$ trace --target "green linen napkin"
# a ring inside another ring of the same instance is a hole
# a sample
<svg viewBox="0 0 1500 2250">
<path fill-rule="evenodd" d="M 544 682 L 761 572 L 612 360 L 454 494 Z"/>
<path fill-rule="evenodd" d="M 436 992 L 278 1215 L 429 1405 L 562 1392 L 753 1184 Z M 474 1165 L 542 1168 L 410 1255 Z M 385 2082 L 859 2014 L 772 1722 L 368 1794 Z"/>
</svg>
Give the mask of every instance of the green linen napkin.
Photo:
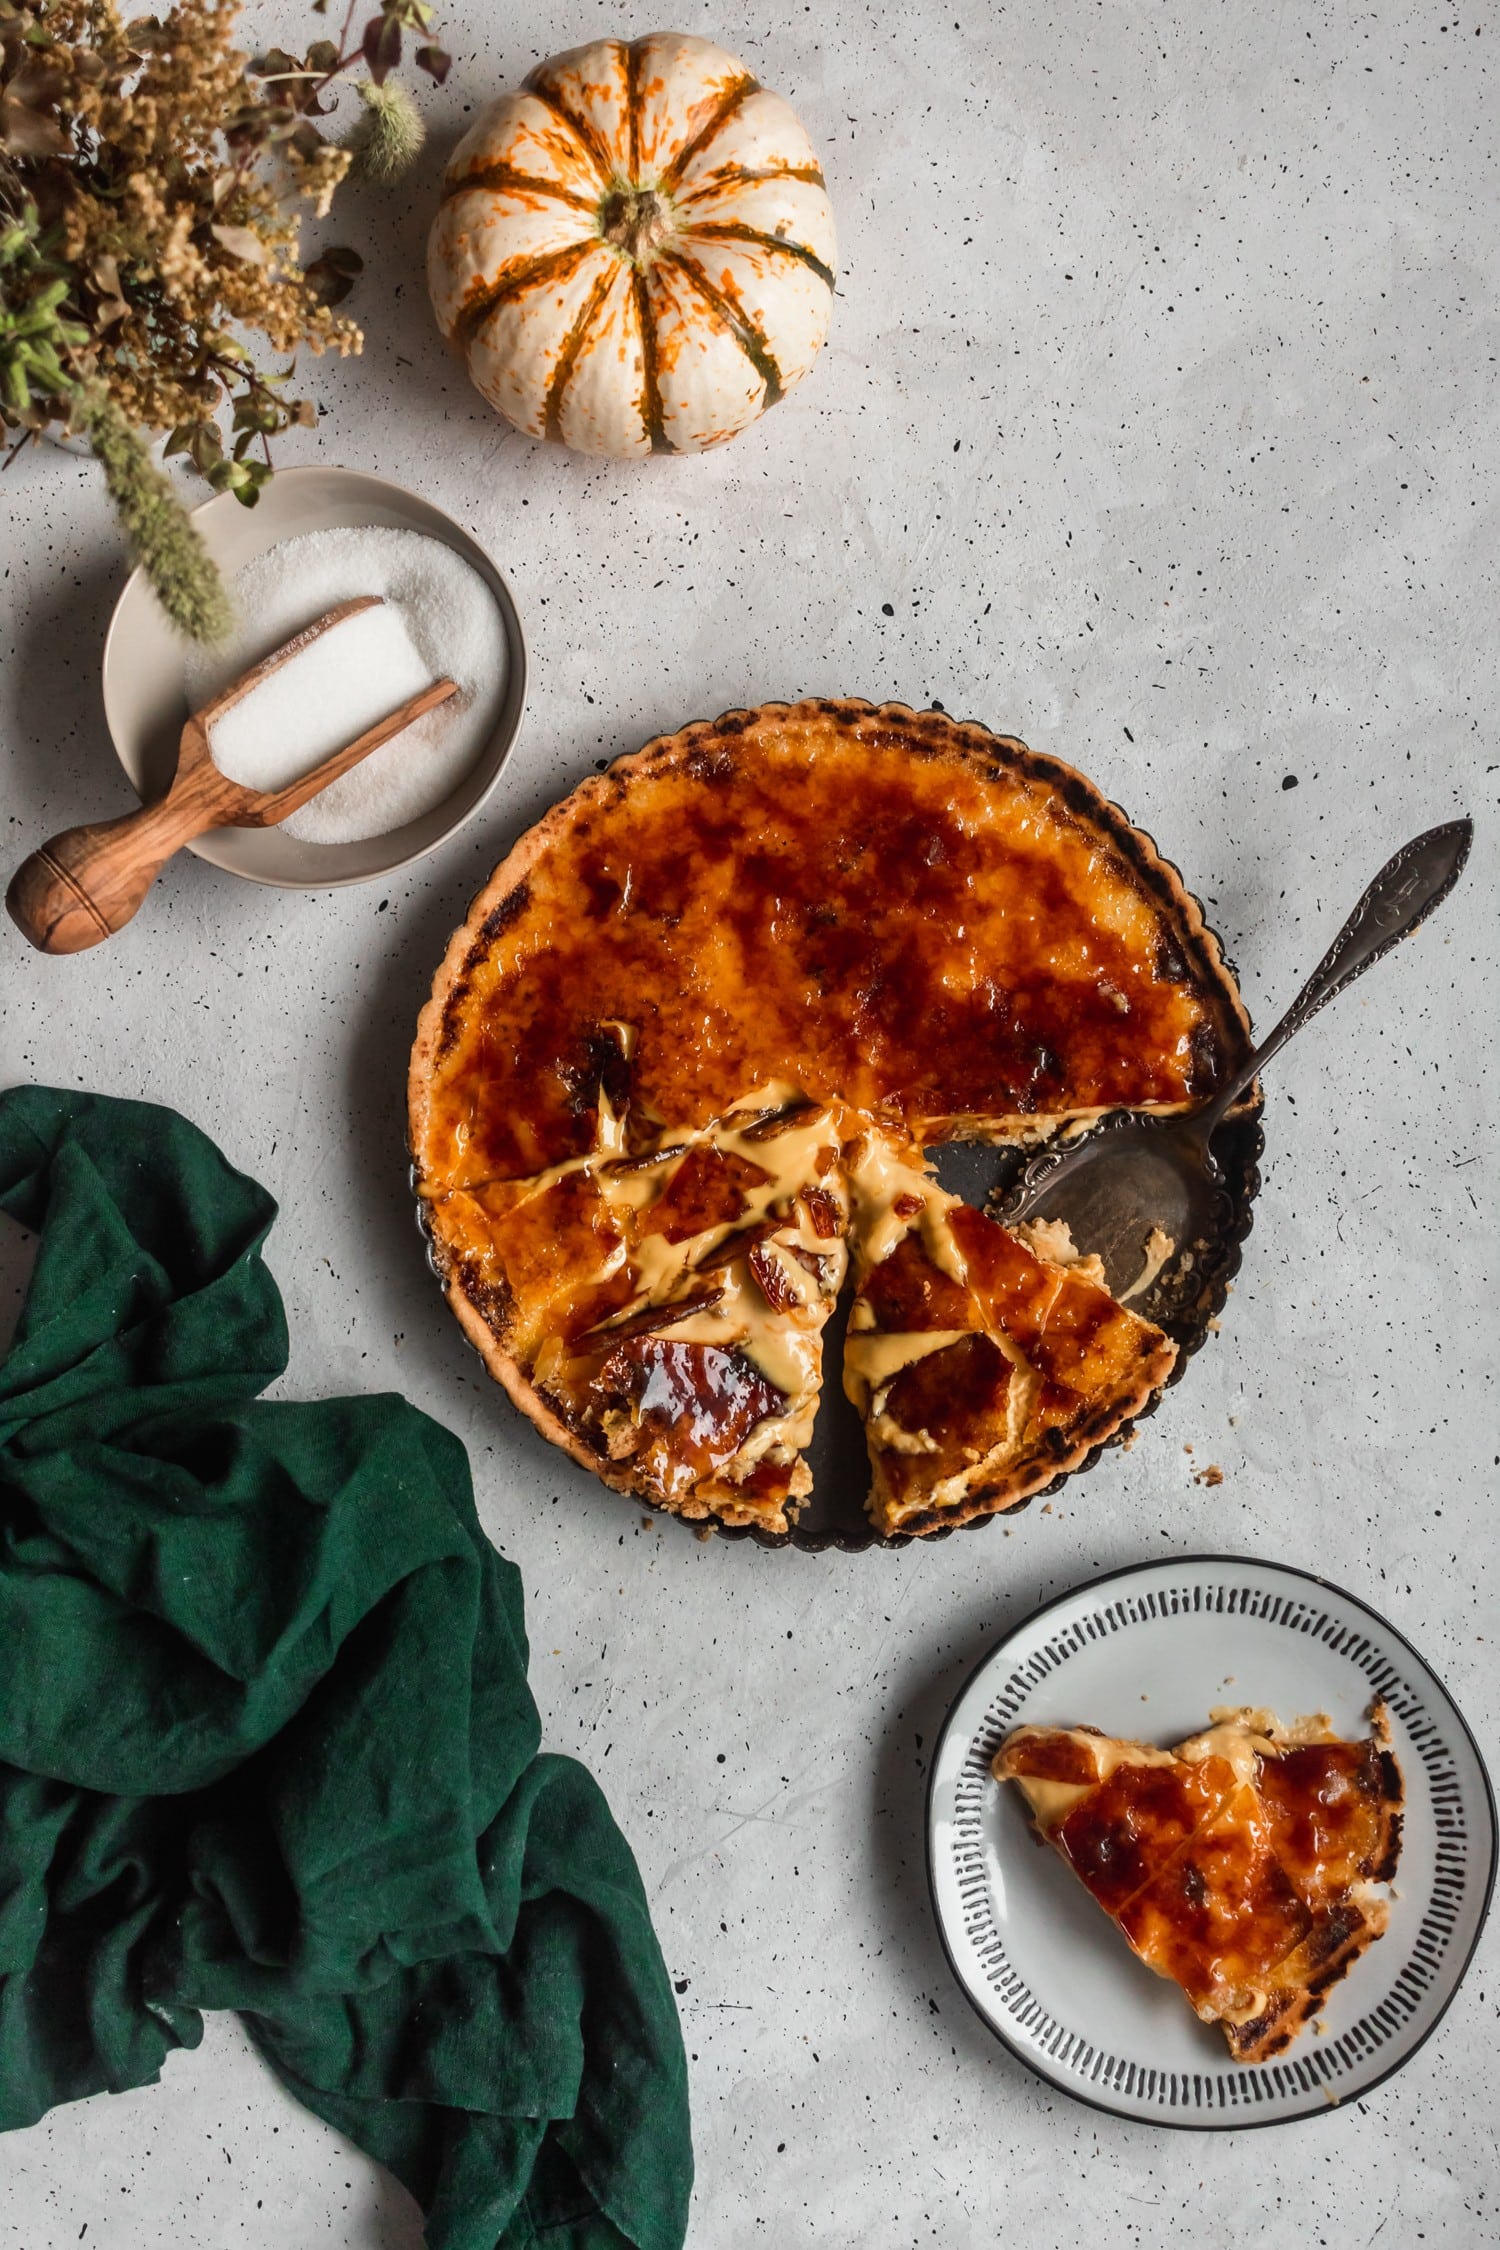
<svg viewBox="0 0 1500 2250">
<path fill-rule="evenodd" d="M 42 1237 L 20 1328 L 0 1371 L 0 2129 L 28 2125 L 61 2100 L 153 2082 L 168 2051 L 201 2038 L 201 2009 L 233 2008 L 290 2091 L 395 2172 L 424 2206 L 430 2250 L 678 2250 L 692 2176 L 685 2065 L 672 1996 L 633 1858 L 592 1778 L 572 1760 L 539 1753 L 518 1574 L 481 1533 L 463 1445 L 398 1396 L 290 1404 L 257 1399 L 288 1359 L 283 1306 L 259 1253 L 277 1206 L 182 1117 L 151 1105 L 39 1088 L 0 1094 L 0 1205 Z"/>
</svg>

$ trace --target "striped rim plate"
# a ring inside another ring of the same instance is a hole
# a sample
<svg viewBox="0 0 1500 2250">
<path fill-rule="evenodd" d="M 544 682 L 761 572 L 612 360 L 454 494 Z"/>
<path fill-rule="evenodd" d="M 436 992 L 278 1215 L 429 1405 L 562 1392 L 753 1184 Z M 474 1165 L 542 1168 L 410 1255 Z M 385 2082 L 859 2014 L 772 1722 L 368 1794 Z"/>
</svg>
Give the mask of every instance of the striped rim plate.
<svg viewBox="0 0 1500 2250">
<path fill-rule="evenodd" d="M 1353 1596 L 1311 1575 L 1258 1559 L 1199 1557 L 1135 1566 L 1076 1588 L 1036 1611 L 978 1666 L 949 1714 L 934 1757 L 928 1804 L 928 1867 L 936 1920 L 956 1979 L 986 2024 L 1036 2074 L 1076 2098 L 1132 2120 L 1196 2130 L 1243 2128 L 1318 2114 L 1365 2093 L 1401 2066 L 1437 2026 L 1467 1968 L 1487 1911 L 1496 1863 L 1496 1804 L 1478 1751 L 1462 1717 L 1431 1669 L 1393 1627 Z M 1203 1728 L 1213 1705 L 1267 1706 L 1284 1719 L 1324 1709 L 1342 1733 L 1357 1734 L 1374 1697 L 1386 1701 L 1408 1801 L 1389 1929 L 1330 1994 L 1320 2017 L 1285 2054 L 1257 2066 L 1235 2064 L 1218 2030 L 1199 2022 L 1177 1989 L 1149 1972 L 1053 1852 L 1038 1846 L 1018 1792 L 993 1781 L 989 1763 L 1005 1735 L 1019 1723 L 1079 1724 L 1167 1745 Z"/>
</svg>

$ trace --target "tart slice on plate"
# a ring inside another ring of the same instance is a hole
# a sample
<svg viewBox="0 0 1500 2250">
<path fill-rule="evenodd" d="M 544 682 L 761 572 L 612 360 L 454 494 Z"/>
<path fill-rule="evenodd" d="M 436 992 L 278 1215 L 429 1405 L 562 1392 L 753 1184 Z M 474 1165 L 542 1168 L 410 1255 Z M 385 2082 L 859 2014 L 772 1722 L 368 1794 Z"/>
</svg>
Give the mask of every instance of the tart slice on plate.
<svg viewBox="0 0 1500 2250">
<path fill-rule="evenodd" d="M 1236 2060 L 1258 2063 L 1284 2050 L 1318 2011 L 1325 1995 L 1387 1926 L 1389 1884 L 1400 1849 L 1403 1786 L 1383 1707 L 1376 1703 L 1366 1739 L 1341 1740 L 1322 1715 L 1284 1728 L 1268 1711 L 1214 1711 L 1209 1729 L 1170 1750 L 1105 1736 L 1088 1727 L 1022 1726 L 1007 1738 L 992 1762 L 995 1776 L 1020 1786 L 1040 1835 L 1057 1850 L 1148 1967 L 1178 1984 L 1202 2021 L 1219 2025 Z"/>
</svg>

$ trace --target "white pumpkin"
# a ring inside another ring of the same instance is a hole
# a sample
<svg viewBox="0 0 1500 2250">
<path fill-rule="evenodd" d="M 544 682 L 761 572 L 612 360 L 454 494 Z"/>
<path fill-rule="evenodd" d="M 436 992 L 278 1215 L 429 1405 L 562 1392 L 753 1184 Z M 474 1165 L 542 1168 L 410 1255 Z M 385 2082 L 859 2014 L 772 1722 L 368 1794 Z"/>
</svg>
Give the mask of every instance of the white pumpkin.
<svg viewBox="0 0 1500 2250">
<path fill-rule="evenodd" d="M 600 41 L 552 58 L 487 108 L 454 152 L 428 245 L 428 283 L 441 330 L 464 351 L 473 381 L 489 402 L 523 430 L 588 453 L 625 457 L 700 450 L 731 438 L 807 375 L 827 333 L 834 285 L 835 231 L 822 173 L 805 131 L 787 102 L 762 88 L 739 60 L 697 36 L 658 34 L 632 42 Z"/>
</svg>

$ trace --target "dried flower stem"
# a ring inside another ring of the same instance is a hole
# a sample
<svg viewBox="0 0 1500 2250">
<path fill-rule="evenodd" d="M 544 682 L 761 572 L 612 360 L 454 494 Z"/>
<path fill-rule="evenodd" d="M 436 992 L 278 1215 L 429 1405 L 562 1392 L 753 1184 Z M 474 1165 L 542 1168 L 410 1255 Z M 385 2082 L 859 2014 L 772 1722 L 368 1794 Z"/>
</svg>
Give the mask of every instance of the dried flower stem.
<svg viewBox="0 0 1500 2250">
<path fill-rule="evenodd" d="M 79 419 L 104 474 L 107 489 L 162 608 L 175 627 L 189 639 L 213 644 L 226 638 L 234 623 L 233 609 L 218 570 L 165 474 L 153 461 L 143 438 L 101 384 L 88 385 L 79 399 Z"/>
</svg>

